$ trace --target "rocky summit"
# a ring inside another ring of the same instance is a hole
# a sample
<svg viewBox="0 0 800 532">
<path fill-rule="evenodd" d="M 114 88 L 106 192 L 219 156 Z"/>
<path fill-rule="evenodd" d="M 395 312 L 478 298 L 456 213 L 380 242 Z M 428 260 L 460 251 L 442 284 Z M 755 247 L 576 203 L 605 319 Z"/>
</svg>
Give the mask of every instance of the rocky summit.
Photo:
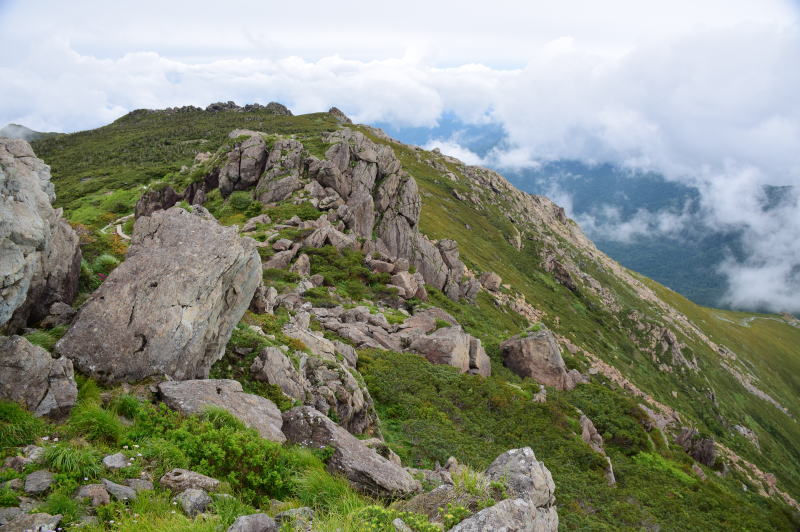
<svg viewBox="0 0 800 532">
<path fill-rule="evenodd" d="M 0 529 L 315 531 L 796 530 L 800 524 L 800 403 L 795 376 L 800 373 L 800 329 L 794 316 L 749 314 L 699 307 L 657 283 L 624 268 L 599 251 L 563 209 L 545 197 L 522 193 L 496 172 L 394 140 L 379 129 L 354 123 L 341 109 L 296 116 L 283 104 L 218 104 L 135 111 L 98 130 L 24 140 L 0 138 L 0 447 Z"/>
</svg>

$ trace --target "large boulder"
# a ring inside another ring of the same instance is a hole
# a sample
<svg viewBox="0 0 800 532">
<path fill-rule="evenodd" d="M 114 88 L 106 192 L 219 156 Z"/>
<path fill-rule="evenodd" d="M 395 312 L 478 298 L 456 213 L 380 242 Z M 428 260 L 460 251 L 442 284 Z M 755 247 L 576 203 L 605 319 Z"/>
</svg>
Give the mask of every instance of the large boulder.
<svg viewBox="0 0 800 532">
<path fill-rule="evenodd" d="M 556 532 L 558 528 L 558 516 L 555 507 L 543 508 L 536 508 L 528 501 L 524 499 L 506 499 L 469 517 L 451 528 L 449 532 L 487 532 L 491 531 L 526 532 Z"/>
<path fill-rule="evenodd" d="M 523 377 L 531 378 L 542 384 L 554 387 L 559 390 L 569 390 L 574 388 L 577 383 L 581 381 L 581 375 L 574 371 L 567 371 L 557 342 L 551 331 L 545 329 L 532 333 L 519 335 L 511 338 L 502 343 L 500 347 L 503 357 L 504 364 L 517 374 Z"/>
<path fill-rule="evenodd" d="M 374 450 L 369 448 L 347 431 L 313 408 L 304 406 L 294 408 L 284 413 L 284 433 L 291 442 L 310 447 L 321 448 L 332 447 L 334 451 L 328 462 L 328 470 L 333 473 L 341 474 L 347 478 L 355 488 L 363 493 L 378 497 L 395 498 L 413 494 L 420 489 L 419 482 L 401 467 L 382 457 Z"/>
<path fill-rule="evenodd" d="M 158 385 L 158 391 L 163 402 L 173 409 L 189 415 L 201 413 L 210 406 L 226 410 L 246 425 L 256 430 L 262 438 L 283 443 L 286 439 L 281 430 L 282 420 L 280 411 L 272 401 L 260 396 L 243 392 L 241 384 L 237 381 L 226 379 L 209 379 L 205 380 L 167 381 Z"/>
<path fill-rule="evenodd" d="M 536 507 L 548 507 L 555 504 L 555 485 L 551 473 L 543 463 L 537 460 L 533 451 L 530 447 L 508 450 L 496 458 L 488 468 L 485 473 L 490 480 L 504 483 L 509 497 L 524 499 Z"/>
<path fill-rule="evenodd" d="M 220 358 L 236 324 L 245 312 L 260 281 L 261 262 L 253 240 L 239 237 L 235 227 L 223 227 L 202 207 L 195 206 L 192 213 L 176 207 L 137 220 L 126 260 L 114 270 L 83 306 L 73 325 L 55 347 L 58 353 L 72 359 L 79 369 L 105 383 L 140 380 L 149 376 L 165 374 L 179 380 L 207 377 L 212 364 Z"/>
<path fill-rule="evenodd" d="M 77 293 L 81 256 L 78 237 L 62 216 L 61 210 L 52 208 L 55 195 L 49 167 L 36 157 L 29 144 L 23 140 L 0 138 L 0 327 L 12 320 L 8 331 L 12 332 L 43 319 L 54 302 L 71 303 Z"/>
<path fill-rule="evenodd" d="M 77 387 L 74 377 L 72 361 L 64 357 L 53 359 L 50 354 L 41 347 L 33 345 L 26 339 L 20 336 L 4 337 L 0 336 L 0 398 L 18 402 L 39 416 L 46 416 L 56 419 L 62 418 L 68 414 L 77 400 Z"/>
<path fill-rule="evenodd" d="M 490 360 L 486 354 L 480 340 L 464 332 L 459 325 L 440 328 L 430 334 L 416 337 L 409 346 L 409 350 L 419 353 L 431 362 L 437 364 L 445 364 L 458 368 L 460 372 L 476 374 L 487 376 L 491 374 Z"/>
</svg>

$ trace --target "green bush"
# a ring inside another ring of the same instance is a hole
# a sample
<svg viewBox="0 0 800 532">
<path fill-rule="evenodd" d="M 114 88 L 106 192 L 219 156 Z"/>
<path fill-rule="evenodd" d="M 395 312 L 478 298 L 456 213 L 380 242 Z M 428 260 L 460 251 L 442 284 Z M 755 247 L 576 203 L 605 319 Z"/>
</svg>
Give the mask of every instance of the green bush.
<svg viewBox="0 0 800 532">
<path fill-rule="evenodd" d="M 77 399 L 79 403 L 86 403 L 90 402 L 99 403 L 101 396 L 101 389 L 94 380 L 81 374 L 76 374 L 75 376 L 78 389 L 78 397 Z"/>
<path fill-rule="evenodd" d="M 108 406 L 110 410 L 118 415 L 124 416 L 129 419 L 134 419 L 139 412 L 140 408 L 140 401 L 133 395 L 123 393 L 114 397 L 110 402 Z"/>
<path fill-rule="evenodd" d="M 80 292 L 86 292 L 90 293 L 97 289 L 102 282 L 89 263 L 86 259 L 82 259 L 81 263 L 79 281 L 79 288 Z"/>
<path fill-rule="evenodd" d="M 120 264 L 120 260 L 109 254 L 102 254 L 95 258 L 91 266 L 92 271 L 96 274 L 108 274 Z"/>
<path fill-rule="evenodd" d="M 60 514 L 62 518 L 61 524 L 67 525 L 77 522 L 80 517 L 85 513 L 85 506 L 83 502 L 75 499 L 65 490 L 60 490 L 50 494 L 45 501 L 38 509 L 39 511 L 53 515 Z"/>
<path fill-rule="evenodd" d="M 101 462 L 101 458 L 96 450 L 92 448 L 75 446 L 65 443 L 49 446 L 45 449 L 43 457 L 46 464 L 52 469 L 57 472 L 62 473 L 74 479 L 89 478 L 96 478 L 102 471 Z"/>
<path fill-rule="evenodd" d="M 19 499 L 15 493 L 9 488 L 0 485 L 0 507 L 11 507 L 19 505 Z"/>
<path fill-rule="evenodd" d="M 17 403 L 5 401 L 0 401 L 0 449 L 5 449 L 29 444 L 44 433 L 46 429 L 46 425 L 41 419 L 34 416 L 23 408 Z"/>
<path fill-rule="evenodd" d="M 52 352 L 58 340 L 66 333 L 67 327 L 65 326 L 61 326 L 48 330 L 38 330 L 24 334 L 23 336 L 32 344 L 39 346 L 50 352 Z"/>
</svg>

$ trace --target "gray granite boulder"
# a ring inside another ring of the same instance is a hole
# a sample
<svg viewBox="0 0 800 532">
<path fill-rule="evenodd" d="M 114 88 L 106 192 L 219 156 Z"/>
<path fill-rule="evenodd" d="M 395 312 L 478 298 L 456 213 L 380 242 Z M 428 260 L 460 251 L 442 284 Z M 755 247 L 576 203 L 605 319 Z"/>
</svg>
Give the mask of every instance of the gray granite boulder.
<svg viewBox="0 0 800 532">
<path fill-rule="evenodd" d="M 74 375 L 72 362 L 64 357 L 55 359 L 44 349 L 34 345 L 21 336 L 4 337 L 0 336 L 0 398 L 18 402 L 39 416 L 46 416 L 56 419 L 62 418 L 68 414 L 77 400 L 77 387 Z"/>
<path fill-rule="evenodd" d="M 272 401 L 260 396 L 243 392 L 241 384 L 237 381 L 226 379 L 207 379 L 205 380 L 169 381 L 158 384 L 158 391 L 163 402 L 173 409 L 188 415 L 200 413 L 208 407 L 216 407 L 226 410 L 246 425 L 256 430 L 262 438 L 283 443 L 286 439 L 281 431 L 282 419 L 280 411 Z"/>
<path fill-rule="evenodd" d="M 235 326 L 246 310 L 261 279 L 261 262 L 253 240 L 240 238 L 235 227 L 223 227 L 202 207 L 195 206 L 192 213 L 176 207 L 137 219 L 127 259 L 114 270 L 83 306 L 71 328 L 57 344 L 56 351 L 72 360 L 79 369 L 105 383 L 137 381 L 153 375 L 167 375 L 178 380 L 207 377 L 212 364 L 220 358 Z"/>
</svg>

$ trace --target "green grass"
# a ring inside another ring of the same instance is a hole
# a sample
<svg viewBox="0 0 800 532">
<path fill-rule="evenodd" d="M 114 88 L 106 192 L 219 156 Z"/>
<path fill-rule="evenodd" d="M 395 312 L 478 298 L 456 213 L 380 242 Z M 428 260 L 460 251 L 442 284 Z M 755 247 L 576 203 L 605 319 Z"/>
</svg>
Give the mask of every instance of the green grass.
<svg viewBox="0 0 800 532">
<path fill-rule="evenodd" d="M 5 453 L 12 447 L 26 445 L 34 442 L 36 438 L 44 434 L 47 428 L 45 422 L 26 411 L 26 410 L 16 403 L 5 401 L 0 401 L 0 451 Z"/>
</svg>

